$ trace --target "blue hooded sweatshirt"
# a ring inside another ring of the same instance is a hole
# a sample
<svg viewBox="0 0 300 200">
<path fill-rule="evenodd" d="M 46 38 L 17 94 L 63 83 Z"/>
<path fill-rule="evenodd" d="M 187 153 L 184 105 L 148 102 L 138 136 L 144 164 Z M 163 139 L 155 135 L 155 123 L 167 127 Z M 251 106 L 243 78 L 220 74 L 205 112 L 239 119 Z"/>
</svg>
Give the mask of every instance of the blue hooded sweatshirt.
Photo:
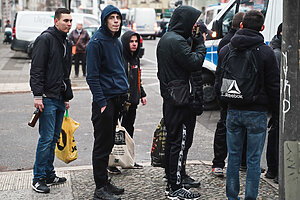
<svg viewBox="0 0 300 200">
<path fill-rule="evenodd" d="M 101 26 L 93 36 L 87 46 L 86 52 L 87 70 L 87 75 L 86 80 L 88 84 L 93 95 L 93 102 L 96 102 L 99 106 L 101 108 L 107 105 L 107 100 L 119 95 L 127 93 L 129 87 L 125 71 L 123 66 L 122 53 L 122 45 L 118 38 L 121 33 L 121 23 L 119 31 L 112 35 L 112 34 L 106 24 L 106 18 L 111 14 L 116 13 L 120 15 L 122 21 L 122 16 L 118 8 L 111 5 L 109 5 L 102 11 L 101 20 Z"/>
</svg>

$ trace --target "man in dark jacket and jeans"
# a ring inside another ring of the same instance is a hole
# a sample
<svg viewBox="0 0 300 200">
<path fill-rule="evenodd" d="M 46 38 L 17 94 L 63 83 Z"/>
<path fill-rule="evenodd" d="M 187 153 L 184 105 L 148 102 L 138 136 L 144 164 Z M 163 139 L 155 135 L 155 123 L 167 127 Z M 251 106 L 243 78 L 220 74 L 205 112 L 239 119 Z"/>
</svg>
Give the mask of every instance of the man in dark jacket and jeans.
<svg viewBox="0 0 300 200">
<path fill-rule="evenodd" d="M 126 74 L 123 66 L 122 53 L 122 45 L 118 38 L 121 32 L 122 18 L 119 9 L 109 4 L 102 12 L 101 19 L 101 26 L 92 37 L 86 49 L 87 57 L 87 82 L 93 95 L 92 112 L 92 121 L 94 128 L 94 145 L 92 157 L 93 170 L 96 187 L 94 195 L 94 199 L 118 200 L 120 198 L 114 195 L 124 193 L 124 189 L 115 187 L 108 178 L 107 171 L 109 156 L 114 145 L 115 137 L 115 131 L 117 122 L 122 105 L 127 100 L 128 84 Z"/>
<path fill-rule="evenodd" d="M 169 30 L 161 39 L 158 44 L 157 50 L 158 70 L 158 76 L 160 83 L 160 91 L 163 98 L 163 114 L 167 130 L 166 149 L 165 153 L 166 159 L 166 165 L 165 170 L 168 181 L 166 192 L 168 192 L 168 198 L 173 199 L 177 198 L 184 199 L 198 199 L 200 194 L 193 193 L 182 187 L 182 174 L 184 165 L 184 161 L 192 141 L 197 115 L 202 113 L 202 96 L 198 96 L 203 91 L 195 91 L 195 89 L 202 90 L 202 87 L 192 88 L 192 96 L 190 92 L 189 85 L 192 72 L 201 72 L 201 68 L 205 57 L 206 51 L 203 41 L 203 37 L 193 37 L 193 50 L 186 40 L 192 36 L 192 29 L 201 13 L 196 9 L 189 6 L 179 6 L 174 12 L 170 21 Z M 201 76 L 199 77 L 191 81 L 201 81 Z"/>
<path fill-rule="evenodd" d="M 237 31 L 231 40 L 230 44 L 238 51 L 241 52 L 251 48 L 256 61 L 256 66 L 258 77 L 255 87 L 257 98 L 251 103 L 241 104 L 230 102 L 228 104 L 227 120 L 226 123 L 227 133 L 228 163 L 226 179 L 226 195 L 229 200 L 235 200 L 240 198 L 238 196 L 240 188 L 239 173 L 244 135 L 244 130 L 247 130 L 247 173 L 245 191 L 245 199 L 257 199 L 261 171 L 260 166 L 261 155 L 263 150 L 266 135 L 267 123 L 267 112 L 269 107 L 273 108 L 273 112 L 279 112 L 279 92 L 280 88 L 279 79 L 279 72 L 275 56 L 273 50 L 264 43 L 264 37 L 258 32 L 264 30 L 264 18 L 263 13 L 253 10 L 246 13 L 241 24 L 241 30 Z M 228 45 L 221 49 L 219 56 L 216 74 L 216 85 L 219 89 L 219 96 L 222 82 L 221 76 L 224 57 L 230 50 Z M 235 65 L 237 69 L 239 64 Z"/>
<path fill-rule="evenodd" d="M 34 44 L 30 74 L 30 84 L 32 92 L 34 96 L 34 107 L 40 110 L 39 125 L 39 132 L 40 136 L 36 152 L 36 158 L 33 170 L 34 174 L 32 188 L 36 191 L 42 193 L 46 193 L 50 192 L 49 185 L 64 183 L 67 180 L 64 177 L 60 178 L 56 176 L 53 165 L 54 159 L 55 145 L 59 138 L 65 110 L 69 108 L 69 100 L 73 98 L 69 76 L 71 67 L 71 44 L 66 38 L 72 24 L 72 18 L 70 14 L 70 11 L 64 8 L 60 8 L 56 10 L 54 20 L 55 26 L 50 27 L 37 38 Z"/>
<path fill-rule="evenodd" d="M 214 146 L 213 144 L 214 152 L 214 158 L 212 162 L 213 163 L 212 168 L 212 174 L 220 177 L 224 176 L 223 171 L 223 169 L 225 165 L 225 160 L 227 156 L 226 134 L 226 127 L 227 107 L 228 107 L 226 102 L 223 102 L 219 100 L 220 112 L 220 119 L 217 124 L 217 126 L 214 137 Z M 240 24 L 242 21 L 244 15 L 243 11 L 235 14 L 232 20 L 232 26 L 228 33 L 226 34 L 220 42 L 217 50 L 218 54 L 223 47 L 229 43 L 231 39 L 239 28 L 240 28 Z M 246 142 L 244 142 L 242 159 L 242 163 L 241 165 L 245 166 L 246 164 L 246 150 L 245 145 L 246 147 Z"/>
</svg>

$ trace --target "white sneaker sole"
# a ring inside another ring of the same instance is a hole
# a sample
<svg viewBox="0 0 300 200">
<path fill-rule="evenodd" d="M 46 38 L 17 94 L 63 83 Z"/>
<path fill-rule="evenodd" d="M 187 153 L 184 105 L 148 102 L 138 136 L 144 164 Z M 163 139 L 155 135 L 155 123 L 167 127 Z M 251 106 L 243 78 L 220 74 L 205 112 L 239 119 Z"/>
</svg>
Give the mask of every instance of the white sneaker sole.
<svg viewBox="0 0 300 200">
<path fill-rule="evenodd" d="M 174 197 L 169 197 L 169 196 L 166 198 L 173 200 L 198 200 L 200 197 L 195 198 L 191 199 L 184 198 Z"/>
<path fill-rule="evenodd" d="M 32 185 L 31 184 L 32 189 L 37 192 L 40 193 L 49 193 L 50 191 L 49 189 L 49 192 L 46 192 L 42 190 L 39 190 Z"/>
</svg>

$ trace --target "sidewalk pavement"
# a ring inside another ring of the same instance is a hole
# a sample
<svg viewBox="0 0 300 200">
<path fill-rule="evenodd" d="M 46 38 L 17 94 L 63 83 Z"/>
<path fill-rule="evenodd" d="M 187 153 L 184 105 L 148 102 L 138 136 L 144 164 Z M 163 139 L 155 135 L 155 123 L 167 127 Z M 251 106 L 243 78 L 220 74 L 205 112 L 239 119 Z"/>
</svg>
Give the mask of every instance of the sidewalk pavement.
<svg viewBox="0 0 300 200">
<path fill-rule="evenodd" d="M 32 179 L 32 170 L 26 171 L 20 171 L 4 172 L 0 173 L 0 199 L 13 200 L 20 199 L 29 200 L 36 199 L 51 200 L 55 199 L 66 200 L 88 200 L 93 199 L 93 194 L 95 187 L 93 176 L 92 166 L 80 166 L 76 167 L 71 167 L 57 168 L 56 171 L 58 176 L 63 176 L 67 178 L 67 182 L 61 185 L 52 186 L 50 187 L 51 191 L 47 194 L 41 194 L 33 191 L 31 187 Z M 164 172 L 163 168 L 154 167 L 150 166 L 150 163 L 142 163 L 145 167 L 142 169 L 122 169 L 122 174 L 111 176 L 113 182 L 117 185 L 125 188 L 125 193 L 119 196 L 125 200 L 144 200 L 149 199 L 153 200 L 166 199 L 164 192 L 167 183 L 163 180 Z M 211 174 L 211 165 L 208 163 L 200 161 L 188 161 L 187 166 L 187 171 L 190 176 L 201 182 L 200 188 L 193 188 L 192 191 L 200 193 L 203 200 L 217 200 L 226 199 L 225 188 L 226 178 L 220 178 L 216 177 Z M 274 200 L 279 199 L 278 192 L 278 185 L 273 184 L 264 178 L 261 178 L 258 200 Z M 245 192 L 245 172 L 241 172 L 241 187 L 240 196 L 243 200 Z"/>
</svg>

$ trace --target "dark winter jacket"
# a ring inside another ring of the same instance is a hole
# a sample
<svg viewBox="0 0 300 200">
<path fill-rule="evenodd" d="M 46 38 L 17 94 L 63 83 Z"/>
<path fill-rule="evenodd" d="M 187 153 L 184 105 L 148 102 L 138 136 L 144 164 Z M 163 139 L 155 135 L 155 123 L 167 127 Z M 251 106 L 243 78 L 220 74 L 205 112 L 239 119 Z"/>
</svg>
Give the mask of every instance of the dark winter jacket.
<svg viewBox="0 0 300 200">
<path fill-rule="evenodd" d="M 229 109 L 247 110 L 254 111 L 266 111 L 271 108 L 275 112 L 279 113 L 279 89 L 280 91 L 279 71 L 277 66 L 277 62 L 273 51 L 270 47 L 263 43 L 264 39 L 262 35 L 257 31 L 245 28 L 237 31 L 231 40 L 232 47 L 242 50 L 248 49 L 262 43 L 262 45 L 257 48 L 254 53 L 257 59 L 257 64 L 259 84 L 260 92 L 258 97 L 254 103 L 246 105 L 235 105 L 231 103 L 228 104 Z M 222 66 L 224 56 L 229 52 L 229 48 L 227 44 L 226 46 L 222 48 L 219 55 L 218 64 L 216 72 L 216 81 L 215 85 L 217 94 L 220 96 L 221 80 L 220 76 L 221 74 L 221 64 Z"/>
<path fill-rule="evenodd" d="M 79 33 L 76 28 L 75 30 L 73 30 L 69 36 L 69 38 L 73 43 L 73 45 L 76 45 L 76 53 L 85 53 L 86 49 L 86 47 L 90 39 L 90 38 L 86 30 L 82 29 L 83 30 Z M 80 36 L 80 40 L 78 42 L 78 40 Z M 77 46 L 76 44 L 77 42 Z"/>
<path fill-rule="evenodd" d="M 281 59 L 281 49 L 282 37 L 281 35 L 277 36 L 279 35 L 275 35 L 270 43 L 271 48 L 273 49 L 277 60 L 278 66 L 280 69 Z"/>
<path fill-rule="evenodd" d="M 236 29 L 232 27 L 230 30 L 223 38 L 220 42 L 218 46 L 217 52 L 219 55 L 220 50 L 226 45 L 230 42 L 231 38 L 233 37 L 237 30 L 238 29 Z"/>
<path fill-rule="evenodd" d="M 130 97 L 129 102 L 133 105 L 138 105 L 139 103 L 140 98 L 145 97 L 146 97 L 146 94 L 142 86 L 141 82 L 141 78 L 140 61 L 138 55 L 140 48 L 141 44 L 140 43 L 140 35 L 134 32 L 129 30 L 130 31 L 125 32 L 122 37 L 121 39 L 123 46 L 123 55 L 125 71 L 127 75 L 128 79 L 129 87 L 129 91 Z M 137 35 L 138 45 L 137 50 L 132 54 L 130 50 L 130 45 L 129 47 L 130 40 L 133 35 Z"/>
<path fill-rule="evenodd" d="M 192 72 L 200 71 L 206 54 L 206 49 L 203 43 L 194 43 L 195 47 L 194 52 L 186 40 L 192 35 L 192 29 L 201 12 L 196 9 L 189 6 L 179 6 L 174 12 L 172 17 L 170 21 L 168 32 L 161 38 L 158 44 L 157 49 L 158 73 L 157 73 L 160 83 L 160 89 L 161 95 L 166 102 L 171 97 L 168 91 L 168 83 L 175 80 L 181 80 L 186 83 L 188 83 Z"/>
<path fill-rule="evenodd" d="M 87 71 L 87 75 L 86 80 L 88 84 L 93 95 L 93 101 L 98 103 L 99 107 L 103 107 L 107 105 L 107 100 L 116 96 L 127 93 L 128 89 L 128 83 L 125 71 L 123 66 L 122 49 L 122 45 L 118 38 L 121 32 L 121 25 L 118 32 L 113 35 L 108 28 L 105 21 L 108 16 L 113 13 L 117 13 L 121 16 L 119 9 L 113 6 L 109 5 L 102 11 L 101 20 L 101 26 L 93 36 L 88 44 L 86 51 Z"/>
<path fill-rule="evenodd" d="M 30 72 L 30 84 L 32 92 L 35 97 L 41 97 L 58 98 L 61 96 L 63 96 L 65 100 L 69 100 L 73 97 L 70 80 L 69 78 L 71 66 L 71 42 L 66 38 L 67 34 L 60 31 L 55 27 L 50 27 L 39 36 L 35 41 L 33 50 L 32 55 L 32 60 Z"/>
</svg>

